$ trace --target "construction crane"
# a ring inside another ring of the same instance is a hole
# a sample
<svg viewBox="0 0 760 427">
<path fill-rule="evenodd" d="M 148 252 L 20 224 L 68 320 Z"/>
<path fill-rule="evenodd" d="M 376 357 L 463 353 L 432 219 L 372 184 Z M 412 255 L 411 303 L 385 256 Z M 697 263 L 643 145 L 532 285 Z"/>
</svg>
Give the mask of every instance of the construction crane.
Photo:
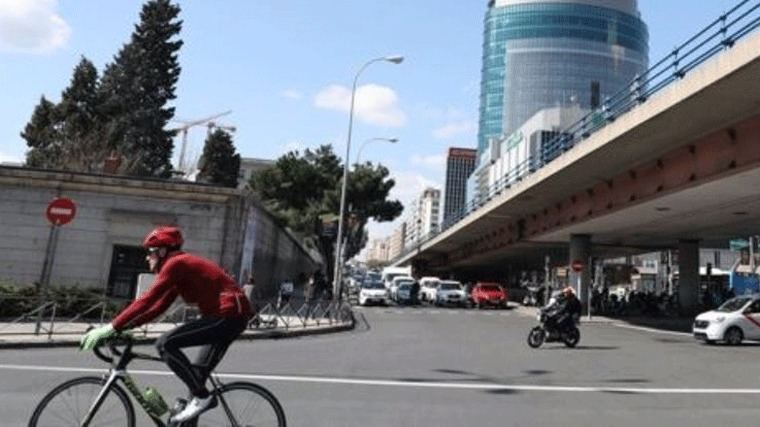
<svg viewBox="0 0 760 427">
<path fill-rule="evenodd" d="M 174 122 L 182 123 L 182 126 L 181 126 L 168 130 L 180 132 L 182 133 L 182 142 L 178 167 L 179 170 L 184 171 L 185 167 L 185 156 L 187 144 L 188 130 L 194 127 L 208 124 L 209 133 L 212 127 L 219 127 L 212 121 L 214 120 L 232 113 L 233 111 L 229 110 L 201 119 L 188 121 L 175 119 Z"/>
<path fill-rule="evenodd" d="M 207 138 L 212 133 L 214 128 L 223 130 L 229 132 L 233 132 L 237 131 L 235 126 L 219 124 L 213 121 L 211 121 L 206 124 L 207 128 Z"/>
</svg>

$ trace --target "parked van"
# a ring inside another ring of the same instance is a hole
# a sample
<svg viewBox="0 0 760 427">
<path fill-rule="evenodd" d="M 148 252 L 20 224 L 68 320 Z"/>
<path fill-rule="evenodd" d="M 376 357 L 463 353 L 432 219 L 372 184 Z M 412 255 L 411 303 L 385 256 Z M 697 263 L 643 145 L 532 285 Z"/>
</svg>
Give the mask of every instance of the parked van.
<svg viewBox="0 0 760 427">
<path fill-rule="evenodd" d="M 406 267 L 387 267 L 382 270 L 382 280 L 386 289 L 390 290 L 391 285 L 394 278 L 400 276 L 412 276 L 411 271 L 411 265 Z"/>
</svg>

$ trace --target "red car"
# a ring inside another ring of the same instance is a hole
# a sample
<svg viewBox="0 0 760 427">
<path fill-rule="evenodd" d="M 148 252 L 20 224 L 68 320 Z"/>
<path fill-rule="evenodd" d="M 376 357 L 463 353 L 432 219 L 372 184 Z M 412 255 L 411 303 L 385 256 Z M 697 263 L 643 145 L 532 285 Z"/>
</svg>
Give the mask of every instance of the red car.
<svg viewBox="0 0 760 427">
<path fill-rule="evenodd" d="M 497 283 L 489 282 L 478 282 L 472 290 L 471 297 L 476 307 L 480 309 L 484 307 L 491 306 L 501 308 L 506 308 L 507 306 L 508 296 L 506 290 Z"/>
</svg>

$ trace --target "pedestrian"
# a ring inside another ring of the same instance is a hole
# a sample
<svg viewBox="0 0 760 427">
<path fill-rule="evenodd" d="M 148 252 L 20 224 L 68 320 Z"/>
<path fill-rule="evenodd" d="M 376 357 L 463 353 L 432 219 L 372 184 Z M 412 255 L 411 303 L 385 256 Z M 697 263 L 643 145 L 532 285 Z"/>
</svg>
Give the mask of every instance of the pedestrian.
<svg viewBox="0 0 760 427">
<path fill-rule="evenodd" d="M 294 289 L 294 283 L 289 280 L 284 280 L 280 285 L 278 295 L 278 300 L 277 307 L 278 311 L 282 311 L 290 302 Z"/>
<path fill-rule="evenodd" d="M 319 280 L 320 270 L 316 270 L 309 278 L 306 286 L 304 294 L 306 302 L 306 312 L 305 316 L 307 320 L 313 316 L 317 297 L 319 289 Z"/>
</svg>

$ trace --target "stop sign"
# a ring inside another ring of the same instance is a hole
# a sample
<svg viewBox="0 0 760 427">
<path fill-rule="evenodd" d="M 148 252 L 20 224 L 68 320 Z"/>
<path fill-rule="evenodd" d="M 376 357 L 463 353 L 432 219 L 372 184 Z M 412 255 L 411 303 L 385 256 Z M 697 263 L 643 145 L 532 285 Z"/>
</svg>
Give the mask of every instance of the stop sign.
<svg viewBox="0 0 760 427">
<path fill-rule="evenodd" d="M 583 261 L 579 260 L 575 260 L 571 263 L 571 267 L 573 271 L 577 273 L 582 271 L 584 267 L 584 265 Z"/>
<path fill-rule="evenodd" d="M 54 225 L 63 225 L 69 223 L 74 218 L 76 211 L 76 207 L 73 201 L 67 198 L 55 198 L 48 206 L 46 212 L 47 219 Z"/>
</svg>

